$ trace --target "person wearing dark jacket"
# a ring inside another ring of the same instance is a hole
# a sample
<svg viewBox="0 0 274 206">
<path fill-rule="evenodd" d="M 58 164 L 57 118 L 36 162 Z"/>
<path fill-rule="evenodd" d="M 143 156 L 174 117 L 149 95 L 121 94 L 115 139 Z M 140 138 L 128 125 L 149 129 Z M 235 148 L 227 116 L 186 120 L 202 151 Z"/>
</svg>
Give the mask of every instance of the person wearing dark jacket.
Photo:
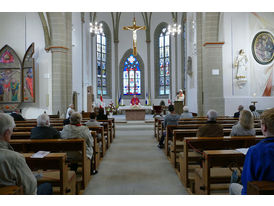
<svg viewBox="0 0 274 206">
<path fill-rule="evenodd" d="M 240 112 L 245 108 L 241 105 L 239 105 L 238 108 L 238 112 L 235 112 L 234 114 L 234 118 L 239 118 L 240 116 Z"/>
<path fill-rule="evenodd" d="M 170 113 L 171 114 L 166 115 L 164 119 L 163 127 L 165 128 L 169 125 L 177 125 L 178 122 L 180 118 L 180 115 L 176 114 L 175 112 L 174 105 L 169 105 L 168 109 Z M 164 147 L 164 143 L 166 135 L 166 132 L 163 132 L 163 134 L 159 142 L 158 146 L 159 148 L 163 148 Z"/>
<path fill-rule="evenodd" d="M 214 110 L 209 110 L 207 114 L 208 122 L 207 120 L 206 124 L 198 128 L 198 130 L 196 136 L 199 137 L 223 137 L 224 135 L 223 131 L 223 127 L 222 125 L 217 123 L 216 121 L 217 117 L 217 112 Z"/>
<path fill-rule="evenodd" d="M 25 120 L 20 113 L 20 109 L 16 109 L 15 111 L 10 114 L 14 119 L 14 121 L 25 121 Z"/>
<path fill-rule="evenodd" d="M 108 120 L 107 114 L 106 116 L 104 113 L 104 109 L 103 108 L 99 108 L 99 112 L 96 118 L 98 120 Z"/>
<path fill-rule="evenodd" d="M 37 127 L 33 128 L 31 131 L 31 139 L 56 139 L 61 138 L 59 131 L 58 131 L 54 128 L 50 127 L 50 123 L 49 116 L 46 114 L 41 114 L 37 119 Z"/>
</svg>

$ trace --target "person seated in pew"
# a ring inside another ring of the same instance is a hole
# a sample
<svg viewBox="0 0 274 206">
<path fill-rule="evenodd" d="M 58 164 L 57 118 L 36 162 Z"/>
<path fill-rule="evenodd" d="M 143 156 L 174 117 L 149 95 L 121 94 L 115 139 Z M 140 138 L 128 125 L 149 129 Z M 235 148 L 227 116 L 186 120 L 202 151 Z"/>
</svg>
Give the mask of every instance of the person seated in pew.
<svg viewBox="0 0 274 206">
<path fill-rule="evenodd" d="M 239 122 L 235 125 L 233 126 L 231 131 L 230 136 L 255 136 L 256 134 L 256 132 L 254 128 L 254 119 L 252 113 L 247 110 L 242 110 L 242 112 L 240 114 Z"/>
<path fill-rule="evenodd" d="M 260 118 L 260 114 L 256 111 L 256 107 L 254 105 L 250 105 L 249 108 L 251 112 L 253 115 L 254 119 L 259 119 Z"/>
<path fill-rule="evenodd" d="M 97 120 L 108 120 L 107 114 L 106 116 L 104 113 L 104 108 L 99 108 L 98 115 L 96 117 Z"/>
<path fill-rule="evenodd" d="M 182 113 L 180 118 L 182 119 L 187 118 L 193 118 L 193 116 L 191 112 L 189 112 L 189 110 L 188 106 L 184 106 L 183 109 L 183 113 Z"/>
<path fill-rule="evenodd" d="M 15 111 L 14 111 L 10 114 L 14 119 L 14 121 L 25 121 L 25 120 L 22 115 L 21 116 L 20 109 L 18 108 L 16 108 Z"/>
<path fill-rule="evenodd" d="M 233 195 L 247 194 L 247 183 L 250 181 L 260 181 L 264 180 L 269 181 L 274 181 L 274 108 L 264 111 L 261 117 L 261 129 L 263 134 L 266 138 L 261 141 L 255 145 L 250 147 L 246 155 L 241 178 L 242 184 L 234 183 L 230 184 L 229 193 Z"/>
<path fill-rule="evenodd" d="M 238 112 L 235 112 L 233 117 L 235 118 L 239 118 L 240 116 L 240 112 L 245 108 L 241 105 L 239 105 L 238 108 Z"/>
<path fill-rule="evenodd" d="M 68 111 L 68 118 L 63 121 L 63 125 L 65 125 L 70 124 L 70 118 L 71 114 L 75 111 L 72 109 Z"/>
<path fill-rule="evenodd" d="M 37 127 L 31 129 L 31 134 L 30 139 L 56 139 L 61 138 L 60 133 L 56 128 L 50 127 L 50 119 L 48 115 L 46 114 L 41 114 L 37 119 Z"/>
<path fill-rule="evenodd" d="M 96 120 L 96 116 L 95 112 L 91 112 L 90 115 L 90 120 L 85 123 L 86 125 L 86 126 L 90 127 L 88 126 L 93 126 L 98 127 L 96 126 L 101 126 L 101 123 L 97 121 Z M 98 140 L 101 140 L 101 134 L 98 134 L 97 137 Z"/>
<path fill-rule="evenodd" d="M 216 121 L 217 117 L 217 112 L 214 110 L 212 109 L 207 112 L 207 120 L 206 125 L 199 127 L 196 136 L 199 137 L 223 137 L 224 135 L 223 131 L 223 127 L 222 125 L 217 123 Z"/>
<path fill-rule="evenodd" d="M 92 161 L 93 151 L 93 139 L 91 135 L 91 133 L 87 126 L 85 126 L 81 125 L 82 115 L 79 113 L 75 112 L 71 114 L 70 123 L 69 125 L 65 125 L 62 130 L 61 133 L 61 138 L 66 139 L 81 138 L 85 139 L 86 145 L 86 154 L 88 158 Z M 68 155 L 68 159 L 71 160 L 72 164 L 70 165 L 71 169 L 77 172 L 78 164 L 78 163 L 81 159 L 81 155 L 77 152 L 69 152 Z M 92 170 L 91 173 L 97 173 L 97 171 Z"/>
<path fill-rule="evenodd" d="M 101 126 L 101 123 L 97 121 L 96 120 L 96 116 L 95 112 L 91 112 L 90 115 L 90 120 L 89 120 L 85 123 L 87 127 L 88 126 Z"/>
<path fill-rule="evenodd" d="M 164 119 L 163 126 L 165 128 L 169 125 L 177 125 L 180 118 L 180 114 L 179 116 L 175 111 L 174 105 L 169 105 L 168 109 L 170 113 L 171 114 L 166 115 Z M 158 147 L 162 149 L 163 147 L 164 149 L 164 143 L 166 135 L 166 132 L 163 132 L 163 134 L 159 142 Z"/>
<path fill-rule="evenodd" d="M 42 194 L 47 195 L 52 194 L 52 188 L 51 184 L 47 183 L 42 184 L 37 187 L 37 180 L 28 166 L 24 157 L 24 156 L 19 153 L 14 151 L 9 142 L 12 135 L 15 124 L 14 119 L 10 115 L 6 114 L 0 114 L 0 186 L 8 186 L 15 185 L 23 187 L 23 194 L 28 195 Z"/>
</svg>

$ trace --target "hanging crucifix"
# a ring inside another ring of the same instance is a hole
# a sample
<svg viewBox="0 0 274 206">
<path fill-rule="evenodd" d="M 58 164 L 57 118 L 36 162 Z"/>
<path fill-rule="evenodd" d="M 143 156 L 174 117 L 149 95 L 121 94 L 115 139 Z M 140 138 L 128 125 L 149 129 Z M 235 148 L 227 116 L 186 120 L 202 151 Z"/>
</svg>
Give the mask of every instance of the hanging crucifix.
<svg viewBox="0 0 274 206">
<path fill-rule="evenodd" d="M 124 25 L 123 30 L 129 30 L 133 32 L 133 55 L 136 56 L 137 56 L 137 31 L 140 30 L 146 30 L 146 27 L 144 26 L 136 26 L 136 20 L 134 16 L 133 21 L 133 26 L 125 26 Z"/>
</svg>

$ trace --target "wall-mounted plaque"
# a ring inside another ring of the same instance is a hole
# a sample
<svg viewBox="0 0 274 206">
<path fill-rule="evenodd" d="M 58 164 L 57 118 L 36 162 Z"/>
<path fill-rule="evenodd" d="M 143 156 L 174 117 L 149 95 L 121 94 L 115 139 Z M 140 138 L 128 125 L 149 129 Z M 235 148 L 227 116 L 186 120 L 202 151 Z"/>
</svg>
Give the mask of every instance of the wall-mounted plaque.
<svg viewBox="0 0 274 206">
<path fill-rule="evenodd" d="M 274 57 L 274 40 L 273 36 L 270 32 L 264 31 L 257 33 L 254 38 L 252 44 L 252 50 L 253 56 L 258 63 L 264 65 L 268 64 L 272 62 Z"/>
</svg>

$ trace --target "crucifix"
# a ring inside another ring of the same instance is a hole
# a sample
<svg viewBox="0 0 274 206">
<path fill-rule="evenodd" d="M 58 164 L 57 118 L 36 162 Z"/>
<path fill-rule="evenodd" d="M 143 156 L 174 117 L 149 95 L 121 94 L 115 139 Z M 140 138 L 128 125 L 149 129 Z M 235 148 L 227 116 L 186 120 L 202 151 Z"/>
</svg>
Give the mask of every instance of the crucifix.
<svg viewBox="0 0 274 206">
<path fill-rule="evenodd" d="M 133 32 L 133 55 L 136 56 L 137 56 L 137 31 L 140 30 L 146 30 L 146 27 L 144 26 L 137 26 L 136 24 L 136 20 L 134 16 L 133 21 L 133 26 L 125 26 L 124 25 L 123 30 L 129 30 Z"/>
</svg>

